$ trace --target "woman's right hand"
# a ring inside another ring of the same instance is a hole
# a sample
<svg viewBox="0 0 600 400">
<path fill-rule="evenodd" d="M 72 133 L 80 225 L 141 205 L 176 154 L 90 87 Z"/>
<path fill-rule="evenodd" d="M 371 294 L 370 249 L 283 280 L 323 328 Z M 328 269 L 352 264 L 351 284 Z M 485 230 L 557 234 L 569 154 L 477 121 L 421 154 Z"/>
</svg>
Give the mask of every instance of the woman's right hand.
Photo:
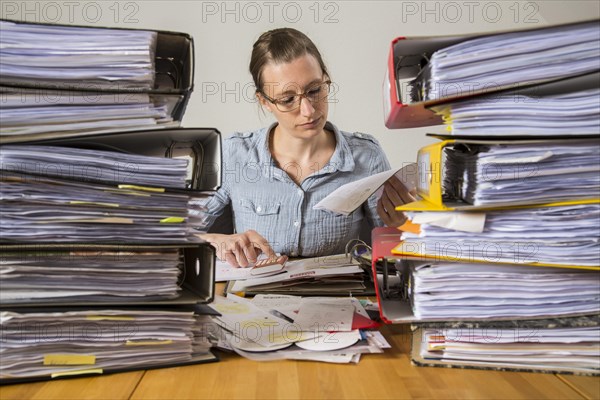
<svg viewBox="0 0 600 400">
<path fill-rule="evenodd" d="M 269 244 L 267 240 L 254 230 L 249 230 L 239 234 L 233 234 L 229 235 L 223 234 L 202 234 L 197 236 L 207 241 L 217 250 L 217 257 L 221 260 L 227 261 L 231 265 L 235 267 L 247 267 L 252 264 L 256 263 L 258 255 L 264 252 L 269 259 L 277 256 Z"/>
</svg>

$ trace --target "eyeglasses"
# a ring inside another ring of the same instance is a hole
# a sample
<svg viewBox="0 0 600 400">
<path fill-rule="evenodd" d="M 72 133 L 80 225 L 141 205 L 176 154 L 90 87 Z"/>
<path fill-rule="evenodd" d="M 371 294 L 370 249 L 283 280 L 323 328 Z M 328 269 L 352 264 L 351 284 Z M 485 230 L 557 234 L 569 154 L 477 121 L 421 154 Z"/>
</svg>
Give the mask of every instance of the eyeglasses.
<svg viewBox="0 0 600 400">
<path fill-rule="evenodd" d="M 329 80 L 308 88 L 305 92 L 291 95 L 286 95 L 276 98 L 272 98 L 268 96 L 262 91 L 260 91 L 261 95 L 270 102 L 275 105 L 278 110 L 282 112 L 290 112 L 299 108 L 301 103 L 301 99 L 304 98 L 314 104 L 327 98 L 330 93 L 331 82 Z"/>
</svg>

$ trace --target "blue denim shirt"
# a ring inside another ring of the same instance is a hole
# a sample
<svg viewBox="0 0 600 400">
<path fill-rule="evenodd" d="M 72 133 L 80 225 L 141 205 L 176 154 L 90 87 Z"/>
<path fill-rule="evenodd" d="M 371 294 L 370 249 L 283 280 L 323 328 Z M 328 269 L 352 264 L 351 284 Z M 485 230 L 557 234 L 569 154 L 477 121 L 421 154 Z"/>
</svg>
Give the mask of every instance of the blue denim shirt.
<svg viewBox="0 0 600 400">
<path fill-rule="evenodd" d="M 314 171 L 298 186 L 273 160 L 268 147 L 268 135 L 276 124 L 256 131 L 234 134 L 223 141 L 222 186 L 206 205 L 208 226 L 212 225 L 227 205 L 231 202 L 235 231 L 242 232 L 253 229 L 267 239 L 276 252 L 293 256 L 317 256 L 343 253 L 347 242 L 358 237 L 365 224 L 369 224 L 368 228 L 383 225 L 376 211 L 377 199 L 373 196 L 361 207 L 348 216 L 321 210 L 313 210 L 313 206 L 337 188 L 347 183 L 390 169 L 389 163 L 384 152 L 375 138 L 363 133 L 350 133 L 339 131 L 337 127 L 328 122 L 325 128 L 335 133 L 336 148 L 329 162 L 319 170 Z"/>
</svg>

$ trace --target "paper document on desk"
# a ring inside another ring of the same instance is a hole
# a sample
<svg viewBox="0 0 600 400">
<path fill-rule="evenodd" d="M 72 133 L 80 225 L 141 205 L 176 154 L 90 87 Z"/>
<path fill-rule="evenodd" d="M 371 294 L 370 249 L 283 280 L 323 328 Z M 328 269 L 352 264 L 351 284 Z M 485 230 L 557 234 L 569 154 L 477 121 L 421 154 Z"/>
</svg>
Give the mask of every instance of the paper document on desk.
<svg viewBox="0 0 600 400">
<path fill-rule="evenodd" d="M 373 175 L 344 185 L 334 191 L 315 205 L 313 209 L 327 210 L 344 215 L 349 215 L 359 207 L 385 183 L 390 178 L 394 175 L 406 186 L 409 191 L 415 189 L 417 178 L 417 166 L 415 162 L 396 170 L 390 170 Z"/>
<path fill-rule="evenodd" d="M 215 263 L 215 282 L 222 282 L 234 280 L 243 280 L 252 278 L 256 277 L 252 273 L 252 268 L 253 264 L 247 267 L 235 267 L 230 264 L 226 261 L 221 260 L 217 259 Z M 268 257 L 263 253 L 258 256 L 257 260 L 263 260 Z M 277 253 L 278 258 L 281 253 Z"/>
</svg>

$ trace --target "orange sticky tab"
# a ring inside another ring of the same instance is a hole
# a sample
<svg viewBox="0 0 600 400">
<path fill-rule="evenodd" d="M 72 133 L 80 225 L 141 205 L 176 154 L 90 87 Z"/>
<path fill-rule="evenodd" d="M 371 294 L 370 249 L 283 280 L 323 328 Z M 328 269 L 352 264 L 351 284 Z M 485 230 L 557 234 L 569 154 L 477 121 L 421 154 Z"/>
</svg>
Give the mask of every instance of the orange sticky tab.
<svg viewBox="0 0 600 400">
<path fill-rule="evenodd" d="M 399 230 L 412 233 L 415 234 L 420 234 L 420 225 L 418 224 L 413 223 L 408 218 L 405 223 L 398 227 Z"/>
</svg>

